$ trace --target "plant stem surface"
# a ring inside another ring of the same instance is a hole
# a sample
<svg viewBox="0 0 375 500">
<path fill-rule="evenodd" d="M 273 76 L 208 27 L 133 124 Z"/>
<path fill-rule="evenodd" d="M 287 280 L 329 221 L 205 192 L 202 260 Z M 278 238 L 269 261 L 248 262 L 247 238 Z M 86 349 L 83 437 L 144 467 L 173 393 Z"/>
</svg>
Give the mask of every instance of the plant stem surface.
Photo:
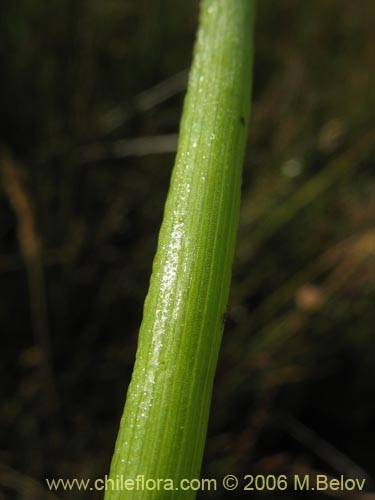
<svg viewBox="0 0 375 500">
<path fill-rule="evenodd" d="M 227 305 L 238 221 L 242 167 L 250 108 L 253 42 L 254 0 L 202 0 L 200 22 L 180 129 L 178 150 L 166 204 L 148 293 L 145 304 L 135 365 L 117 440 L 109 477 L 114 480 L 114 485 L 109 484 L 104 500 L 123 500 L 194 499 L 196 491 L 182 489 L 181 481 L 199 478 L 205 441 L 213 383 L 223 328 L 223 319 Z M 141 490 L 148 479 L 159 481 L 159 489 Z M 170 483 L 162 483 L 166 479 L 173 480 L 173 490 Z M 127 478 L 130 489 L 123 489 Z M 141 475 L 144 479 L 142 486 L 140 480 L 135 481 Z"/>
</svg>

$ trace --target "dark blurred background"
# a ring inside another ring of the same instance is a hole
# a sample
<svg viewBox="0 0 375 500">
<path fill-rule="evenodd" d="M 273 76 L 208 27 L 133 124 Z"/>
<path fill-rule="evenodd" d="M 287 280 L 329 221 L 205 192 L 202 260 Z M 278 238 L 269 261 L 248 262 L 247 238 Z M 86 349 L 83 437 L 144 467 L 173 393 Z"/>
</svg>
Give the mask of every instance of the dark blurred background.
<svg viewBox="0 0 375 500">
<path fill-rule="evenodd" d="M 139 325 L 175 152 L 179 122 L 197 24 L 198 2 L 169 0 L 2 0 L 0 8 L 0 280 L 1 378 L 4 401 L 1 408 L 0 499 L 28 500 L 59 499 L 100 499 L 102 495 L 91 491 L 48 491 L 43 478 L 98 478 L 107 473 L 134 359 Z M 219 478 L 226 474 L 326 474 L 330 476 L 367 477 L 367 491 L 373 491 L 374 457 L 375 269 L 374 80 L 371 74 L 375 58 L 374 0 L 262 0 L 258 2 L 252 116 L 244 170 L 242 208 L 230 301 L 216 381 L 202 476 Z M 331 498 L 333 491 L 326 494 L 232 492 L 220 491 L 197 498 L 320 498 Z M 336 492 L 336 498 L 374 498 L 353 493 Z"/>
</svg>

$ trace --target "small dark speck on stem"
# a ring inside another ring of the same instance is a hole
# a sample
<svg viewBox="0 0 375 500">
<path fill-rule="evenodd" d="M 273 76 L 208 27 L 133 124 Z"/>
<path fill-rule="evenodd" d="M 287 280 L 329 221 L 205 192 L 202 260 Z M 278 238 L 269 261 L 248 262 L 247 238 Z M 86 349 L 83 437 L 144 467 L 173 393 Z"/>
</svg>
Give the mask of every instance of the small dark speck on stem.
<svg viewBox="0 0 375 500">
<path fill-rule="evenodd" d="M 228 318 L 228 314 L 227 311 L 225 311 L 222 316 L 222 322 L 225 327 L 225 324 Z"/>
<path fill-rule="evenodd" d="M 240 116 L 240 122 L 244 127 L 245 125 L 245 120 L 243 116 Z"/>
</svg>

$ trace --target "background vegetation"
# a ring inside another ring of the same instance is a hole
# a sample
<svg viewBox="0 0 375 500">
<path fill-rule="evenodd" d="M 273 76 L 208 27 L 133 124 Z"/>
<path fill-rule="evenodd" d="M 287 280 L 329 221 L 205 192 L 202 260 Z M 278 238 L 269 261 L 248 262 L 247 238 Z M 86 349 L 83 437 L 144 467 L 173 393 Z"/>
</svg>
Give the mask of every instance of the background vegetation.
<svg viewBox="0 0 375 500">
<path fill-rule="evenodd" d="M 107 473 L 134 358 L 138 331 L 174 156 L 180 115 L 197 22 L 198 2 L 163 0 L 50 0 L 2 0 L 0 22 L 0 271 L 1 275 L 0 324 L 2 343 L 1 376 L 4 400 L 1 410 L 0 499 L 85 499 L 102 497 L 94 492 L 46 492 L 44 477 L 102 477 Z M 226 474 L 324 472 L 330 475 L 369 476 L 374 474 L 374 272 L 375 226 L 373 111 L 375 107 L 374 81 L 370 70 L 374 60 L 373 0 L 261 1 L 258 7 L 252 121 L 244 173 L 242 210 L 232 289 L 216 382 L 202 477 L 220 477 Z M 197 498 L 241 498 L 241 493 L 219 492 Z M 271 498 L 302 498 L 291 491 Z"/>
</svg>

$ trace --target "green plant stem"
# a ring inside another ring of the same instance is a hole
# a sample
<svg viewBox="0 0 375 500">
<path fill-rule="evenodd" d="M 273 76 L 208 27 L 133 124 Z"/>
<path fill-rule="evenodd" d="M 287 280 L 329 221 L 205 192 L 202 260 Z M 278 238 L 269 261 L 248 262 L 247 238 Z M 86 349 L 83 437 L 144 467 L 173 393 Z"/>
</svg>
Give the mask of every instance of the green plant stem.
<svg viewBox="0 0 375 500">
<path fill-rule="evenodd" d="M 112 480 L 119 477 L 135 479 L 141 474 L 145 479 L 172 478 L 178 488 L 180 479 L 199 478 L 205 440 L 212 389 L 223 327 L 223 318 L 228 298 L 238 219 L 242 167 L 250 105 L 250 93 L 252 68 L 254 0 L 203 0 L 201 4 L 200 23 L 181 124 L 178 150 L 160 233 L 149 290 L 145 303 L 136 361 L 117 440 L 110 473 Z M 105 500 L 195 498 L 195 491 L 115 491 L 106 491 Z"/>
</svg>

